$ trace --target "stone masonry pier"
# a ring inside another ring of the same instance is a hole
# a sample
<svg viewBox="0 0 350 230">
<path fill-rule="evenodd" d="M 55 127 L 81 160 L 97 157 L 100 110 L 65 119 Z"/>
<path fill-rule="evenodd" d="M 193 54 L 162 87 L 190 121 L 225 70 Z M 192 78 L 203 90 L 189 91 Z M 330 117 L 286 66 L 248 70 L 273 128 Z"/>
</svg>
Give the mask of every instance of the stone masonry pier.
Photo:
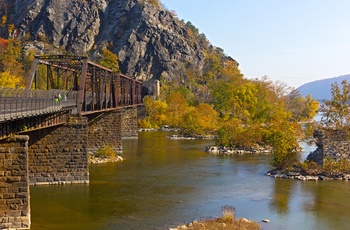
<svg viewBox="0 0 350 230">
<path fill-rule="evenodd" d="M 30 132 L 29 147 L 29 176 L 31 185 L 48 184 L 81 183 L 88 183 L 89 177 L 87 147 L 88 143 L 88 126 L 86 117 L 71 116 L 66 124 L 58 126 Z"/>
<path fill-rule="evenodd" d="M 28 144 L 29 136 L 17 136 L 15 137 L 11 137 L 4 141 L 0 141 L 0 220 L 0 229 L 26 229 L 30 227 L 30 205 L 28 163 Z"/>
<path fill-rule="evenodd" d="M 137 108 L 127 108 L 82 116 L 70 116 L 68 120 L 65 124 L 27 132 L 22 136 L 14 136 L 0 141 L 0 229 L 26 229 L 30 228 L 30 200 L 29 185 L 36 185 L 51 184 L 49 185 L 72 183 L 89 183 L 88 152 L 97 150 L 106 144 L 110 145 L 116 150 L 122 152 L 122 138 L 137 138 Z"/>
</svg>

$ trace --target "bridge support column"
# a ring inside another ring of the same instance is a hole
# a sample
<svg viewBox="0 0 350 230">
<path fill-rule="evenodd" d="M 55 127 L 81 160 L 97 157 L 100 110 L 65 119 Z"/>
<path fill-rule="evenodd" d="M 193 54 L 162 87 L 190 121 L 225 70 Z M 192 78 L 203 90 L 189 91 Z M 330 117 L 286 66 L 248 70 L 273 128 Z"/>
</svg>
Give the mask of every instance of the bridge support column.
<svg viewBox="0 0 350 230">
<path fill-rule="evenodd" d="M 97 114 L 88 115 L 89 123 L 89 129 L 88 134 L 89 142 L 88 147 L 89 151 L 94 152 L 105 145 L 110 145 L 118 152 L 122 152 L 122 133 L 121 129 L 122 117 L 121 119 L 122 114 L 121 110 L 112 110 L 114 111 L 105 112 Z"/>
<path fill-rule="evenodd" d="M 28 162 L 28 144 L 29 136 L 14 136 L 0 142 L 0 229 L 30 229 L 30 204 L 29 185 Z"/>
<path fill-rule="evenodd" d="M 137 107 L 133 107 L 129 108 L 126 108 L 122 110 L 122 123 L 121 121 L 122 127 L 122 138 L 125 139 L 130 139 L 137 138 L 138 136 L 138 123 L 137 119 L 138 115 L 138 111 Z"/>
<path fill-rule="evenodd" d="M 76 183 L 89 183 L 89 173 L 87 147 L 88 141 L 88 125 L 86 117 L 75 116 L 71 116 L 66 124 L 60 126 L 34 131 L 30 133 L 29 148 L 29 159 L 30 181 L 31 184 L 53 184 Z"/>
</svg>

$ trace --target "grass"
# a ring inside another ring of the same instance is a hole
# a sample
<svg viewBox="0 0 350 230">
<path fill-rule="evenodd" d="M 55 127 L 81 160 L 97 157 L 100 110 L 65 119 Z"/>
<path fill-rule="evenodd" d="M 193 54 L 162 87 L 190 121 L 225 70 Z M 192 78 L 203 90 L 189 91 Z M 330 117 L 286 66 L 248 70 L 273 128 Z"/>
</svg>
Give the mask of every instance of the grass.
<svg viewBox="0 0 350 230">
<path fill-rule="evenodd" d="M 225 206 L 222 208 L 222 212 L 223 216 L 219 218 L 203 220 L 199 222 L 195 221 L 187 225 L 186 229 L 191 230 L 260 230 L 261 226 L 256 222 L 250 221 L 244 218 L 236 219 L 235 212 L 235 208 L 231 206 Z M 176 229 L 184 229 L 180 227 L 179 227 Z"/>
</svg>

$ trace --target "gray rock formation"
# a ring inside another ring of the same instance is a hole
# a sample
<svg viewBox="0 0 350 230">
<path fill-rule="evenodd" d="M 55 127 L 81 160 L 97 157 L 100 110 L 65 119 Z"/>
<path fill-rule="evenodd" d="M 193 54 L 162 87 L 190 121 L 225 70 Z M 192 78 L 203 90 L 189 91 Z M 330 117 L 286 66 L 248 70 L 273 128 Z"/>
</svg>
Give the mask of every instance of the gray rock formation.
<svg viewBox="0 0 350 230">
<path fill-rule="evenodd" d="M 167 80 L 182 79 L 185 74 L 185 69 L 190 67 L 200 72 L 204 65 L 205 56 L 202 48 L 189 35 L 184 25 L 168 11 L 141 0 L 60 0 L 3 0 L 12 10 L 9 20 L 14 23 L 17 30 L 13 36 L 30 36 L 32 40 L 41 40 L 54 45 L 54 47 L 64 49 L 74 54 L 87 54 L 94 59 L 98 58 L 101 48 L 106 47 L 119 57 L 121 71 L 140 80 L 151 81 L 162 77 Z"/>
</svg>

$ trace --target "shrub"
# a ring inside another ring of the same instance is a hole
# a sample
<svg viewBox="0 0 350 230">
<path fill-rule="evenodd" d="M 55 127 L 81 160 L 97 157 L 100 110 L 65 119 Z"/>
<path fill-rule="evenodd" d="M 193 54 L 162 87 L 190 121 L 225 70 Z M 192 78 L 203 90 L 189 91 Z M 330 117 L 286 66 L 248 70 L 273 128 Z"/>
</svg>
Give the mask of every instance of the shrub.
<svg viewBox="0 0 350 230">
<path fill-rule="evenodd" d="M 316 162 L 307 160 L 306 161 L 301 163 L 300 165 L 303 172 L 304 172 L 308 175 L 315 175 L 319 174 L 320 170 L 321 172 L 321 167 L 316 164 Z"/>
<path fill-rule="evenodd" d="M 323 166 L 322 168 L 324 173 L 331 175 L 335 175 L 343 173 L 349 173 L 350 171 L 350 162 L 346 160 L 341 159 L 343 160 L 336 161 L 333 159 L 329 158 L 325 158 L 323 162 Z"/>
<path fill-rule="evenodd" d="M 229 206 L 230 205 L 226 205 L 222 207 L 222 209 L 223 217 L 222 217 L 225 222 L 228 222 L 235 221 L 235 207 Z"/>
<path fill-rule="evenodd" d="M 111 145 L 107 144 L 105 144 L 102 148 L 98 149 L 95 155 L 99 157 L 116 157 L 117 153 L 116 152 Z"/>
</svg>

